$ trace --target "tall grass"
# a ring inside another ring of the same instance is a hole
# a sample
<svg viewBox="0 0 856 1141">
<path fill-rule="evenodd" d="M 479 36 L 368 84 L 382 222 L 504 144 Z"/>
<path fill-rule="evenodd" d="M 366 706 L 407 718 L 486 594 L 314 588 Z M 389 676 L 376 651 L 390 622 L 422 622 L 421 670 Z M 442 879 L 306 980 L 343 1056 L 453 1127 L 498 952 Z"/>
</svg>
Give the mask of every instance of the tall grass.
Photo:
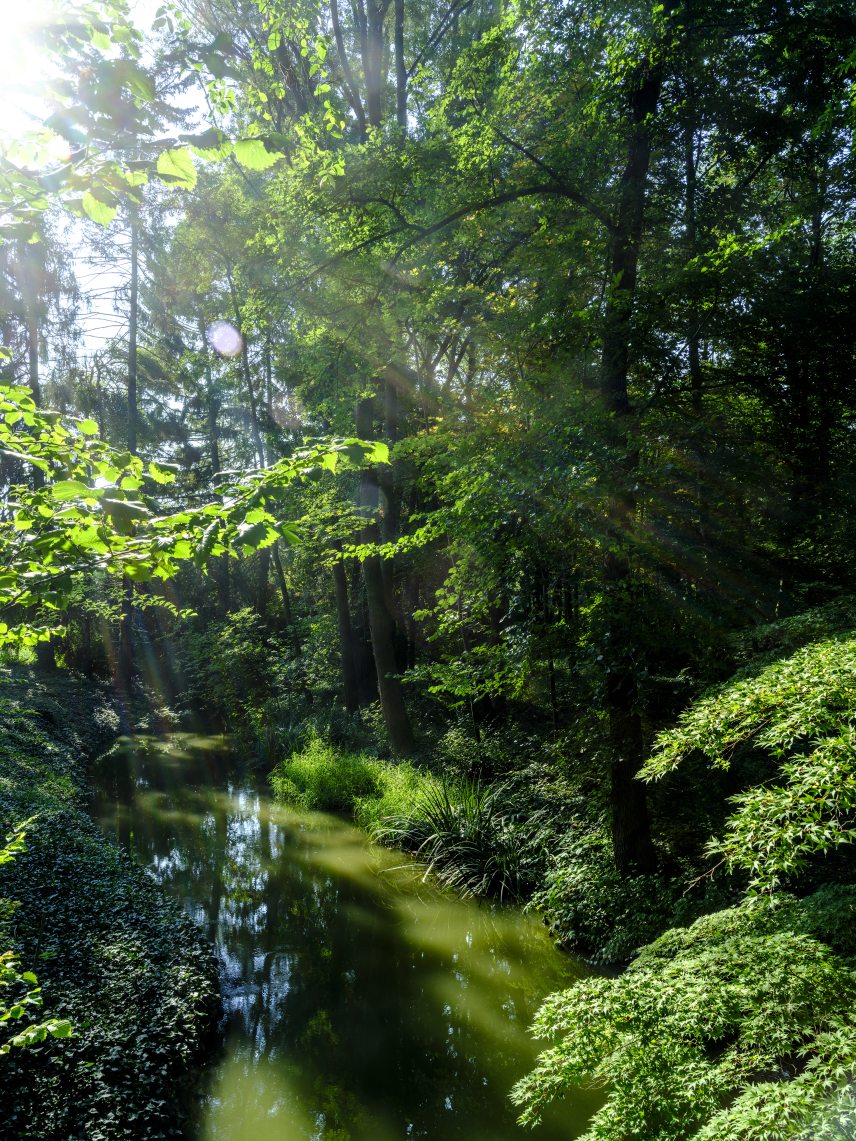
<svg viewBox="0 0 856 1141">
<path fill-rule="evenodd" d="M 275 794 L 280 800 L 307 810 L 353 812 L 357 799 L 380 796 L 381 789 L 375 760 L 360 754 L 340 751 L 313 732 L 309 736 L 304 746 L 278 765 L 271 775 L 271 783 Z"/>
<path fill-rule="evenodd" d="M 473 780 L 452 784 L 437 781 L 424 789 L 404 812 L 388 817 L 377 830 L 378 838 L 414 852 L 438 881 L 464 896 L 492 896 L 502 898 L 517 898 L 521 893 L 525 855 L 522 841 L 509 808 L 507 789 L 501 785 L 487 786 Z"/>
<path fill-rule="evenodd" d="M 511 807 L 516 795 L 509 785 L 488 785 L 469 780 L 448 782 L 408 762 L 388 762 L 362 754 L 339 750 L 313 731 L 303 746 L 278 765 L 270 779 L 277 798 L 306 810 L 322 810 L 348 813 L 379 842 L 411 851 L 435 879 L 462 895 L 513 898 L 522 895 L 528 851 L 516 812 Z"/>
</svg>

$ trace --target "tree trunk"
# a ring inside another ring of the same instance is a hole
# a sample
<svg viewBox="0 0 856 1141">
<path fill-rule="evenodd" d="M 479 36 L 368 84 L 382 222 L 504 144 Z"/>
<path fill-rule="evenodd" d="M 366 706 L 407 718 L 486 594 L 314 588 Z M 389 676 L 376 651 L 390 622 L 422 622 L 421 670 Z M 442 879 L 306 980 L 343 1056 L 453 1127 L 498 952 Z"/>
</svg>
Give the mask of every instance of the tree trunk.
<svg viewBox="0 0 856 1141">
<path fill-rule="evenodd" d="M 657 110 L 663 73 L 645 60 L 630 81 L 629 100 L 630 126 L 625 167 L 620 181 L 617 217 L 609 247 L 610 293 L 603 327 L 600 391 L 609 420 L 613 455 L 612 475 L 616 482 L 609 504 L 607 549 L 604 560 L 607 625 L 605 644 L 606 696 L 611 757 L 611 804 L 613 853 L 619 873 L 651 872 L 656 866 L 645 787 L 636 779 L 643 761 L 643 738 L 638 703 L 637 677 L 639 650 L 633 630 L 636 615 L 634 574 L 629 556 L 636 506 L 635 488 L 639 457 L 629 438 L 630 405 L 628 379 L 631 327 L 651 149 L 651 119 Z"/>
<path fill-rule="evenodd" d="M 131 201 L 129 209 L 131 249 L 127 373 L 128 450 L 133 456 L 138 454 L 138 406 L 137 383 L 138 378 L 137 357 L 139 287 L 138 265 L 139 257 L 139 213 L 137 204 Z M 130 694 L 134 670 L 133 619 L 133 583 L 123 576 L 117 669 L 119 687 L 126 695 Z"/>
<path fill-rule="evenodd" d="M 346 573 L 343 560 L 337 558 L 332 567 L 341 658 L 344 702 L 348 712 L 356 712 L 359 707 L 356 664 L 354 650 L 354 633 L 351 625 Z"/>
<path fill-rule="evenodd" d="M 381 561 L 377 555 L 369 555 L 363 562 L 363 576 L 365 584 L 372 644 L 380 698 L 387 732 L 393 751 L 400 755 L 411 753 L 415 746 L 412 730 L 404 702 L 395 651 L 395 624 L 387 602 L 387 593 Z M 378 528 L 374 518 L 379 498 L 377 474 L 368 468 L 361 476 L 360 495 L 362 507 L 367 517 L 367 522 L 361 533 L 360 542 L 375 543 L 379 542 Z M 360 438 L 370 438 L 372 434 L 373 414 L 373 399 L 360 400 L 357 406 L 356 431 Z"/>
<path fill-rule="evenodd" d="M 394 0 L 395 29 L 394 34 L 396 83 L 396 114 L 398 126 L 405 132 L 407 127 L 407 77 L 404 59 L 404 0 Z"/>
<path fill-rule="evenodd" d="M 131 250 L 129 313 L 129 339 L 127 365 L 127 404 L 128 426 L 128 451 L 136 456 L 138 448 L 138 400 L 137 387 L 138 375 L 137 352 L 139 288 L 138 277 L 139 245 L 139 214 L 137 205 L 132 202 L 129 207 Z"/>
<path fill-rule="evenodd" d="M 215 393 L 210 354 L 208 348 L 206 329 L 203 316 L 198 314 L 198 323 L 204 362 L 204 369 L 206 389 L 206 421 L 210 456 L 213 475 L 221 470 L 220 450 L 219 449 L 218 404 Z"/>
</svg>

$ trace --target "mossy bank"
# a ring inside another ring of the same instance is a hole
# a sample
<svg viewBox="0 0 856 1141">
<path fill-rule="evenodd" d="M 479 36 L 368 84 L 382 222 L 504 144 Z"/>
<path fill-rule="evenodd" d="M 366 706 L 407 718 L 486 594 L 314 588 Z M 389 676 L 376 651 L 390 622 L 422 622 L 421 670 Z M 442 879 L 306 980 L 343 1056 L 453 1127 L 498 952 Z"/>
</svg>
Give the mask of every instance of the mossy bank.
<svg viewBox="0 0 856 1141">
<path fill-rule="evenodd" d="M 24 967 L 37 973 L 45 1004 L 38 1017 L 68 1018 L 73 1024 L 74 1036 L 33 1049 L 14 1049 L 0 1061 L 0 1137 L 67 1141 L 108 1141 L 180 1137 L 195 1067 L 218 1010 L 216 965 L 213 954 L 193 925 L 138 867 L 103 836 L 88 816 L 87 764 L 118 732 L 118 719 L 99 690 L 64 673 L 42 678 L 25 668 L 0 669 L 0 827 L 5 831 L 35 816 L 27 831 L 27 851 L 0 871 L 0 896 L 17 902 L 0 913 L 0 944 L 17 952 Z"/>
</svg>

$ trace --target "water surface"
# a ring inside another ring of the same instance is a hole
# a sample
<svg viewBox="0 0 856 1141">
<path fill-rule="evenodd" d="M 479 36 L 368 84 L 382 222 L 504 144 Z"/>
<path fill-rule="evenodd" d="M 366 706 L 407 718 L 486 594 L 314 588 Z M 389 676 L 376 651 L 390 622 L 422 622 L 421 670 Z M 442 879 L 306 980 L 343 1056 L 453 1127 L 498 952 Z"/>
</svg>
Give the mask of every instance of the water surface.
<svg viewBox="0 0 856 1141">
<path fill-rule="evenodd" d="M 402 856 L 371 843 L 359 830 L 331 815 L 296 813 L 271 801 L 264 781 L 230 752 L 224 738 L 176 734 L 169 737 L 125 739 L 102 761 L 97 776 L 96 817 L 184 907 L 218 947 L 225 1013 L 224 1049 L 212 1065 L 194 1141 L 491 1141 L 521 1141 L 530 1134 L 517 1126 L 507 1091 L 532 1064 L 537 1050 L 526 1032 L 539 1003 L 548 992 L 572 983 L 583 968 L 554 948 L 539 921 L 510 908 L 495 908 L 451 898 L 422 881 L 421 870 Z M 534 1136 L 535 1141 L 568 1141 L 581 1131 L 596 1100 L 583 1094 L 553 1109 Z"/>
</svg>

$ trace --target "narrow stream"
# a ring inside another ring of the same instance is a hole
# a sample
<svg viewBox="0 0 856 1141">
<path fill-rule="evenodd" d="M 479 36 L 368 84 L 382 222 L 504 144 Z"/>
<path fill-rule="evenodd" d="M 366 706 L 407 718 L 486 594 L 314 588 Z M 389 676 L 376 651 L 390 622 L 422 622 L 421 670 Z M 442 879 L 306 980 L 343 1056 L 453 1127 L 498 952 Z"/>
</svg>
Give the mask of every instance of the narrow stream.
<svg viewBox="0 0 856 1141">
<path fill-rule="evenodd" d="M 554 949 L 540 922 L 511 908 L 492 908 L 451 898 L 422 882 L 420 871 L 399 854 L 372 844 L 360 831 L 331 815 L 295 813 L 271 801 L 263 779 L 230 753 L 224 738 L 179 734 L 123 741 L 104 759 L 96 776 L 95 818 L 175 897 L 218 946 L 226 1020 L 223 1052 L 212 1064 L 193 1141 L 404 1141 L 501 1141 L 526 1138 L 507 1096 L 512 1083 L 529 1068 L 537 1052 L 526 1029 L 545 994 L 571 983 L 585 968 Z M 568 1141 L 581 1131 L 597 1096 L 586 1093 L 555 1108 L 534 1135 L 535 1141 Z"/>
</svg>

